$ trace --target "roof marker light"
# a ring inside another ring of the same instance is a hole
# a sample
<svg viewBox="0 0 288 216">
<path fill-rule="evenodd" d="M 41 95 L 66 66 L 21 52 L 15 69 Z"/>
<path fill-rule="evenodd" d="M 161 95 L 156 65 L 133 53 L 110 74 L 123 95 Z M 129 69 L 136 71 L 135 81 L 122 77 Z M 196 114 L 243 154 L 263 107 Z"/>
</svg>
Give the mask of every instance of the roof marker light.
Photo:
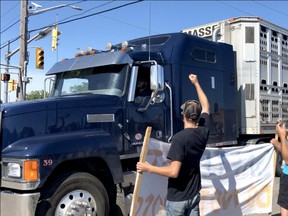
<svg viewBox="0 0 288 216">
<path fill-rule="evenodd" d="M 109 51 L 112 49 L 112 44 L 109 42 L 107 42 L 106 45 L 106 50 Z"/>
<path fill-rule="evenodd" d="M 89 48 L 87 49 L 90 55 L 91 54 L 96 54 L 96 50 L 91 47 L 87 47 Z"/>
<path fill-rule="evenodd" d="M 121 45 L 121 51 L 125 51 L 124 52 L 126 51 L 128 46 L 128 42 L 127 41 L 123 41 Z"/>
</svg>

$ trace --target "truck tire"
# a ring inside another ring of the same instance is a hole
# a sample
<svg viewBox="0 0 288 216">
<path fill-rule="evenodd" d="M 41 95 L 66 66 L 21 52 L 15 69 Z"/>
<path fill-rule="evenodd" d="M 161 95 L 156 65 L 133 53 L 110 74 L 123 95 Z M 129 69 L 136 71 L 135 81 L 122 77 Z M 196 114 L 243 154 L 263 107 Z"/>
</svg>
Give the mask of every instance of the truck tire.
<svg viewBox="0 0 288 216">
<path fill-rule="evenodd" d="M 109 216 L 109 200 L 107 192 L 105 188 L 101 182 L 97 178 L 90 174 L 86 173 L 73 173 L 67 177 L 58 178 L 56 181 L 56 188 L 55 184 L 46 191 L 44 196 L 41 198 L 37 207 L 36 214 L 38 216 L 59 216 L 78 215 L 105 216 Z"/>
</svg>

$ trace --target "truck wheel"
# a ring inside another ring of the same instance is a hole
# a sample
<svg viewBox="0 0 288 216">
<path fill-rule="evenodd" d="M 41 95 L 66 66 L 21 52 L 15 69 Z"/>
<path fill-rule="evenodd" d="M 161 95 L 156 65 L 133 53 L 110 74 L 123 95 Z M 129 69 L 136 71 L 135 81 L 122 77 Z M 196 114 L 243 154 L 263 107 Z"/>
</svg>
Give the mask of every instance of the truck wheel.
<svg viewBox="0 0 288 216">
<path fill-rule="evenodd" d="M 67 216 L 71 215 L 78 216 L 87 215 L 96 216 L 108 216 L 109 212 L 109 200 L 108 195 L 103 185 L 98 179 L 91 175 L 87 173 L 74 173 L 61 182 L 54 191 L 55 187 L 49 188 L 45 196 L 40 200 L 36 215 L 41 216 Z"/>
</svg>

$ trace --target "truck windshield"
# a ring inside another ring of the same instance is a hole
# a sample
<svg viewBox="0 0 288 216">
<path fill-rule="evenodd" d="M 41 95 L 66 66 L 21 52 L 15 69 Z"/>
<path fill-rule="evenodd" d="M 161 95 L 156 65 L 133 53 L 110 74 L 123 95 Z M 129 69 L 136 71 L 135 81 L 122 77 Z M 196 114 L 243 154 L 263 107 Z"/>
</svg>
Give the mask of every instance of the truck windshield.
<svg viewBox="0 0 288 216">
<path fill-rule="evenodd" d="M 128 65 L 109 65 L 109 66 L 81 69 L 82 70 L 69 71 L 57 74 L 55 84 L 51 96 L 62 96 L 80 94 L 94 94 L 111 95 L 122 96 L 124 93 L 126 78 L 129 67 Z"/>
</svg>

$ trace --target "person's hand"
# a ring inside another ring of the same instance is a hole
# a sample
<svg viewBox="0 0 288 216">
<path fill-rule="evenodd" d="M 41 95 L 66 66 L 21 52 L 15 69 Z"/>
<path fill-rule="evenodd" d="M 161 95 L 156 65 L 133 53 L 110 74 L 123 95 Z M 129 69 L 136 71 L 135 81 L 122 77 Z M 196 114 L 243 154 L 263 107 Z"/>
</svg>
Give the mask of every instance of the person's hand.
<svg viewBox="0 0 288 216">
<path fill-rule="evenodd" d="M 148 169 L 148 166 L 151 165 L 147 162 L 137 162 L 136 169 L 137 167 L 137 172 L 141 173 L 146 171 L 147 173 Z"/>
<path fill-rule="evenodd" d="M 286 130 L 285 123 L 279 123 L 281 122 L 277 123 L 276 127 L 276 131 L 280 138 L 285 138 L 286 136 Z"/>
<path fill-rule="evenodd" d="M 194 85 L 199 82 L 198 81 L 197 75 L 193 74 L 190 74 L 189 77 L 190 80 Z"/>
<path fill-rule="evenodd" d="M 278 140 L 274 138 L 270 140 L 270 143 L 274 145 L 275 147 L 277 145 L 278 141 Z"/>
</svg>

